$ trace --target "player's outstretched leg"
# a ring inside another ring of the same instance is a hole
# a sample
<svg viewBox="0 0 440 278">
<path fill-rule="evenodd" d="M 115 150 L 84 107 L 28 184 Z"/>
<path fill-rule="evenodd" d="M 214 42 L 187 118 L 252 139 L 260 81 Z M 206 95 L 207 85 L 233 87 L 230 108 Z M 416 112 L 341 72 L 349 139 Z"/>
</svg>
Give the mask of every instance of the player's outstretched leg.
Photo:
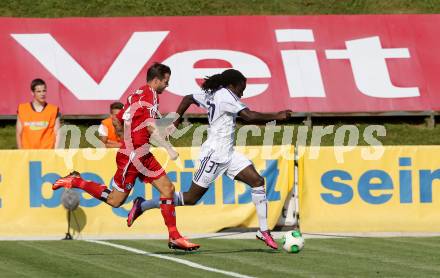
<svg viewBox="0 0 440 278">
<path fill-rule="evenodd" d="M 64 177 L 59 179 L 52 185 L 52 189 L 55 190 L 56 190 L 62 187 L 69 189 L 72 188 L 72 180 L 75 178 L 80 177 L 80 173 L 76 171 L 72 171 L 71 173 Z"/>
<path fill-rule="evenodd" d="M 52 190 L 56 190 L 62 187 L 67 188 L 79 188 L 85 191 L 94 197 L 102 201 L 106 202 L 109 195 L 111 191 L 104 185 L 96 183 L 92 181 L 87 181 L 82 178 L 79 172 L 73 171 L 68 175 L 59 179 L 52 185 Z"/>
</svg>

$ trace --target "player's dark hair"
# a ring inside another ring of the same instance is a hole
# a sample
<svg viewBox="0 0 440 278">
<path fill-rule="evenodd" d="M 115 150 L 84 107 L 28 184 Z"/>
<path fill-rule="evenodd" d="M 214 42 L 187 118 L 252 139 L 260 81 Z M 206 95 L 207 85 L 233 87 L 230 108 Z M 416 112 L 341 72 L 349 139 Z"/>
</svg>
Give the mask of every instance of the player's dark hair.
<svg viewBox="0 0 440 278">
<path fill-rule="evenodd" d="M 121 102 L 115 102 L 110 105 L 110 110 L 117 109 L 123 109 L 123 105 L 124 106 Z"/>
<path fill-rule="evenodd" d="M 31 91 L 34 91 L 36 86 L 43 85 L 45 85 L 46 87 L 46 85 L 45 81 L 39 78 L 35 78 L 37 79 L 32 80 L 31 85 L 30 84 Z"/>
<path fill-rule="evenodd" d="M 147 78 L 146 76 L 147 83 L 155 78 L 157 78 L 160 80 L 164 79 L 166 74 L 171 74 L 171 71 L 169 67 L 163 64 L 161 64 L 156 62 L 151 66 L 150 66 L 147 72 Z"/>
<path fill-rule="evenodd" d="M 201 86 L 202 90 L 206 92 L 207 93 L 211 93 L 216 91 L 222 88 L 222 87 L 226 87 L 230 85 L 236 86 L 242 82 L 246 82 L 246 78 L 240 71 L 233 69 L 229 69 L 224 71 L 220 74 L 216 74 L 205 78 L 203 83 Z"/>
</svg>

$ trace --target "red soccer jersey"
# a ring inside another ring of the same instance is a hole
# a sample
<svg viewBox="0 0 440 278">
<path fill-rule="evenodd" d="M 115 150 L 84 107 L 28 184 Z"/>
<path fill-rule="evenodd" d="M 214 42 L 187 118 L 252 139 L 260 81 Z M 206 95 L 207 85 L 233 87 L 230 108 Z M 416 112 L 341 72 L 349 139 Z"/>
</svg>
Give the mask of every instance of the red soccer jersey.
<svg viewBox="0 0 440 278">
<path fill-rule="evenodd" d="M 118 120 L 124 125 L 124 140 L 121 149 L 133 149 L 135 150 L 149 142 L 150 135 L 146 124 L 159 117 L 158 106 L 159 102 L 157 93 L 151 89 L 148 85 L 147 85 L 140 88 L 128 97 L 127 102 L 117 116 Z"/>
</svg>

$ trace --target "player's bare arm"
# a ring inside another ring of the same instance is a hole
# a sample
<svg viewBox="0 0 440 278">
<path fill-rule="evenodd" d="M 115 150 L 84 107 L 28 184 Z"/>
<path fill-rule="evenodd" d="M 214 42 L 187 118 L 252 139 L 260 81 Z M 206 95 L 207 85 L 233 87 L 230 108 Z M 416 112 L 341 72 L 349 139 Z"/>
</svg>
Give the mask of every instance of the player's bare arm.
<svg viewBox="0 0 440 278">
<path fill-rule="evenodd" d="M 275 113 L 262 113 L 250 110 L 251 109 L 246 108 L 241 111 L 238 114 L 244 121 L 248 123 L 263 122 L 267 122 L 276 120 L 279 121 L 283 121 L 289 119 L 292 112 L 291 110 L 286 110 Z"/>
<path fill-rule="evenodd" d="M 173 123 L 175 127 L 178 127 L 181 122 L 183 118 L 182 118 L 184 114 L 187 110 L 192 104 L 197 104 L 194 99 L 192 95 L 186 95 L 182 100 L 179 105 L 176 112 L 178 114 L 178 118 Z"/>
</svg>

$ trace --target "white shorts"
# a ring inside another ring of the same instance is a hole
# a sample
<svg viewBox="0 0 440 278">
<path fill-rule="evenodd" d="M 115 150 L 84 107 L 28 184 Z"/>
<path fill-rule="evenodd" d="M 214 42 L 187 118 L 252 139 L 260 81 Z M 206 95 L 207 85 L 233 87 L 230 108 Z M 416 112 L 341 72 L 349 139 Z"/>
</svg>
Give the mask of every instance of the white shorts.
<svg viewBox="0 0 440 278">
<path fill-rule="evenodd" d="M 199 168 L 194 175 L 193 180 L 194 183 L 202 187 L 206 188 L 220 176 L 225 173 L 229 178 L 234 179 L 237 174 L 238 174 L 245 168 L 253 163 L 242 154 L 234 151 L 231 158 L 228 162 L 224 163 L 217 163 L 211 160 L 212 153 L 200 159 L 200 163 Z"/>
</svg>

